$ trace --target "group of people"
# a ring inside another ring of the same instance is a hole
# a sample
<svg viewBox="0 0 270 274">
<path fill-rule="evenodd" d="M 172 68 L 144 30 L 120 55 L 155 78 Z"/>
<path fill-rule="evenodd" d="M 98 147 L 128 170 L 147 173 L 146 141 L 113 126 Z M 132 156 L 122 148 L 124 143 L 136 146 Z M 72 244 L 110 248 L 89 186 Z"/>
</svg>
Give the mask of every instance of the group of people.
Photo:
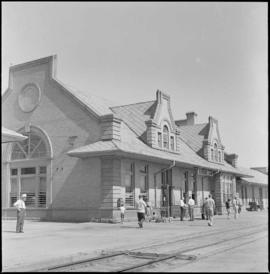
<svg viewBox="0 0 270 274">
<path fill-rule="evenodd" d="M 137 209 L 137 216 L 138 220 L 139 228 L 143 228 L 143 223 L 146 219 L 146 221 L 150 221 L 155 219 L 155 212 L 152 213 L 152 207 L 151 202 L 146 199 L 144 201 L 143 196 L 144 195 L 139 194 L 139 199 L 136 203 Z M 123 203 L 121 203 L 120 210 L 121 222 L 123 225 L 125 213 L 125 207 Z"/>
<path fill-rule="evenodd" d="M 137 216 L 138 220 L 139 228 L 143 228 L 143 223 L 145 220 L 150 221 L 156 219 L 155 212 L 152 212 L 152 206 L 150 201 L 143 199 L 143 195 L 140 194 L 137 203 Z M 27 196 L 26 194 L 22 194 L 20 199 L 17 200 L 14 204 L 17 210 L 17 216 L 16 233 L 23 233 L 24 220 L 25 216 L 25 203 Z M 211 193 L 205 200 L 203 204 L 202 211 L 202 219 L 208 220 L 208 225 L 211 226 L 213 225 L 213 221 L 215 209 L 215 203 L 213 199 Z M 188 208 L 190 221 L 194 221 L 194 209 L 195 203 L 194 199 L 190 196 L 186 205 L 183 199 L 180 200 L 180 220 L 183 221 L 185 216 Z M 229 198 L 226 202 L 227 217 L 229 220 L 231 212 L 231 207 L 233 210 L 235 220 L 241 212 L 241 204 L 240 200 L 235 197 L 232 201 Z M 125 207 L 122 202 L 120 206 L 121 218 L 121 223 L 125 222 L 124 221 L 125 211 Z"/>
<path fill-rule="evenodd" d="M 146 221 L 154 220 L 156 216 L 155 217 L 155 212 L 152 213 L 152 207 L 151 202 L 146 199 L 146 200 L 143 199 L 143 195 L 139 195 L 139 199 L 136 203 L 137 209 L 137 215 L 139 228 L 143 228 L 143 223 L 146 219 Z M 182 198 L 180 201 L 180 220 L 183 221 L 186 214 L 187 208 L 189 213 L 190 221 L 194 221 L 194 211 L 195 203 L 194 199 L 190 196 L 187 205 Z M 208 225 L 211 226 L 213 225 L 213 221 L 215 208 L 215 203 L 213 199 L 211 194 L 209 194 L 209 196 L 206 200 L 203 206 L 206 217 L 208 221 Z M 125 212 L 125 208 L 123 203 L 122 202 L 120 207 L 121 217 L 121 223 L 125 222 L 124 221 Z"/>
<path fill-rule="evenodd" d="M 204 219 L 208 220 L 208 225 L 211 226 L 213 225 L 213 220 L 215 209 L 215 203 L 213 199 L 211 194 L 209 194 L 209 195 L 205 200 L 203 204 L 202 211 L 202 219 Z M 194 219 L 194 207 L 195 203 L 194 199 L 191 198 L 193 197 L 189 197 L 188 203 L 187 206 L 181 198 L 180 205 L 180 219 L 182 222 L 186 212 L 187 207 L 189 211 L 190 221 L 193 221 Z"/>
<path fill-rule="evenodd" d="M 231 201 L 230 199 L 227 200 L 225 204 L 226 204 L 227 218 L 230 219 L 231 209 L 232 207 L 234 215 L 234 219 L 237 219 L 238 216 L 241 212 L 241 207 L 242 205 L 239 199 L 236 198 L 238 197 L 233 197 L 235 198 Z"/>
</svg>

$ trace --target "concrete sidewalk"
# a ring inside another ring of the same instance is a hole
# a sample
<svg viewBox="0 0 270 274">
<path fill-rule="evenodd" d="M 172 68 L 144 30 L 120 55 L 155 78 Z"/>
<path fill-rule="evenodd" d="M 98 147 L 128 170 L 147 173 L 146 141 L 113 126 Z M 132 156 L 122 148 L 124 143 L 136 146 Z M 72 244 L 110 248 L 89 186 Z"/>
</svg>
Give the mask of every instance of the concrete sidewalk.
<svg viewBox="0 0 270 274">
<path fill-rule="evenodd" d="M 215 222 L 213 227 L 208 227 L 206 220 L 196 220 L 193 222 L 188 221 L 180 222 L 178 218 L 171 223 L 145 223 L 144 228 L 139 230 L 137 222 L 129 222 L 122 224 L 88 223 L 61 223 L 53 222 L 25 221 L 25 233 L 15 233 L 16 220 L 2 221 L 2 253 L 3 271 L 29 271 L 35 268 L 67 262 L 88 257 L 98 256 L 103 252 L 132 249 L 150 245 L 162 241 L 171 240 L 175 237 L 177 238 L 194 235 L 199 233 L 203 234 L 214 230 L 221 230 L 225 227 L 239 228 L 251 225 L 256 225 L 260 226 L 268 223 L 268 211 L 260 212 L 243 212 L 238 220 L 233 219 L 227 220 L 226 216 L 215 216 Z"/>
</svg>

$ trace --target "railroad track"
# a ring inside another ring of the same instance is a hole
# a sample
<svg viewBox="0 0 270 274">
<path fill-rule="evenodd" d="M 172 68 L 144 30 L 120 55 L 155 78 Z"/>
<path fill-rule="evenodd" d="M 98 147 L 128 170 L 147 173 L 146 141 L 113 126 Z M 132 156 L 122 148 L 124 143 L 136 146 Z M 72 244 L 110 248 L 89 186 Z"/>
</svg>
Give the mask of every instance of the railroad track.
<svg viewBox="0 0 270 274">
<path fill-rule="evenodd" d="M 154 268 L 161 264 L 165 264 L 172 261 L 177 261 L 176 263 L 181 265 L 179 267 L 210 256 L 213 252 L 206 251 L 206 254 L 199 256 L 192 254 L 188 254 L 195 251 L 206 250 L 209 248 L 215 248 L 214 254 L 224 252 L 232 248 L 231 242 L 238 240 L 243 240 L 243 242 L 234 246 L 236 247 L 256 241 L 258 238 L 250 240 L 249 237 L 266 231 L 266 226 L 258 230 L 258 226 L 244 227 L 239 233 L 239 227 L 227 230 L 225 234 L 224 231 L 218 230 L 214 232 L 205 234 L 199 233 L 190 237 L 182 238 L 146 246 L 144 247 L 131 249 L 131 250 L 115 252 L 87 259 L 59 265 L 52 266 L 45 269 L 35 270 L 35 272 L 65 272 L 80 271 L 84 272 L 107 271 L 114 272 L 145 271 L 145 269 Z M 213 236 L 218 234 L 221 238 L 214 242 L 208 242 L 208 238 Z M 159 246 L 159 251 L 165 249 L 165 253 L 157 253 L 152 251 Z M 189 246 L 185 246 L 184 250 L 181 250 L 181 244 L 186 242 L 190 243 Z M 228 234 L 233 237 L 227 239 Z M 244 229 L 247 233 L 242 233 Z M 248 237 L 248 241 L 244 239 Z M 229 244 L 229 248 L 225 246 Z"/>
</svg>

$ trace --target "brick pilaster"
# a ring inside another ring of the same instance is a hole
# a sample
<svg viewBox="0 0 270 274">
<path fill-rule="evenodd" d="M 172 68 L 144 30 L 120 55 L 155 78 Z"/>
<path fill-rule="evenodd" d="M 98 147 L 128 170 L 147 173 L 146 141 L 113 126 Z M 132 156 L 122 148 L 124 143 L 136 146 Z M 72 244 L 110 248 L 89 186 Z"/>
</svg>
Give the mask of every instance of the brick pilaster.
<svg viewBox="0 0 270 274">
<path fill-rule="evenodd" d="M 102 192 L 101 199 L 101 208 L 104 209 L 112 209 L 117 207 L 117 199 L 122 197 L 121 196 L 121 160 L 113 157 L 102 157 L 101 162 L 101 185 L 102 189 L 101 194 Z"/>
<path fill-rule="evenodd" d="M 222 214 L 223 208 L 223 190 L 222 177 L 221 173 L 216 173 L 218 174 L 214 175 L 214 183 L 215 187 L 214 188 L 214 195 L 216 207 L 216 210 L 217 214 Z"/>
</svg>

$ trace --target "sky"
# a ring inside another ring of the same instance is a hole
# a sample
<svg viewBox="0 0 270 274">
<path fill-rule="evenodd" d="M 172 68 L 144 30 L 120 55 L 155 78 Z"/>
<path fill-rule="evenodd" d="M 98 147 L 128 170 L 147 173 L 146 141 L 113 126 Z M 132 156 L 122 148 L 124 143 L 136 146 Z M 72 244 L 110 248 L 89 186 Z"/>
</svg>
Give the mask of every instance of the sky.
<svg viewBox="0 0 270 274">
<path fill-rule="evenodd" d="M 197 113 L 197 123 L 206 123 L 210 115 L 218 120 L 221 139 L 227 153 L 235 153 L 239 155 L 238 164 L 245 167 L 268 166 L 268 62 L 267 2 L 240 2 L 236 3 L 216 2 L 65 2 L 2 2 L 2 93 L 8 88 L 8 66 L 14 65 L 52 55 L 57 55 L 57 78 L 64 83 L 84 92 L 96 95 L 112 101 L 117 105 L 154 100 L 157 88 L 170 95 L 173 115 L 175 120 L 184 119 L 186 112 L 193 111 Z"/>
</svg>

